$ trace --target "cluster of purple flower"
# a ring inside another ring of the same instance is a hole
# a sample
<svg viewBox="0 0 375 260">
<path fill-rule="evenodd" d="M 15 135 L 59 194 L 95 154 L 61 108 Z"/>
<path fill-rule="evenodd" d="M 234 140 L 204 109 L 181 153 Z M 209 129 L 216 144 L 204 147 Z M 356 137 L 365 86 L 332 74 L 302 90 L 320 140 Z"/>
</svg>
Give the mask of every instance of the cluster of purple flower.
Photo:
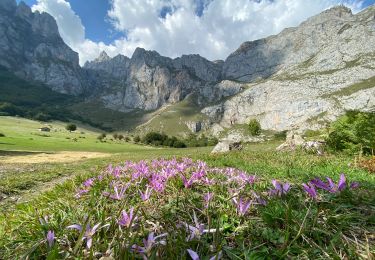
<svg viewBox="0 0 375 260">
<path fill-rule="evenodd" d="M 128 195 L 134 198 L 134 194 L 139 194 L 140 202 L 146 202 L 166 191 L 170 182 L 176 183 L 181 182 L 181 189 L 192 190 L 190 189 L 204 190 L 202 197 L 202 208 L 209 210 L 216 197 L 222 197 L 224 194 L 214 194 L 214 186 L 227 187 L 228 196 L 232 201 L 238 216 L 243 217 L 248 214 L 252 206 L 259 205 L 266 206 L 267 202 L 266 198 L 271 199 L 276 199 L 284 197 L 291 191 L 292 185 L 287 182 L 283 183 L 277 180 L 271 182 L 273 187 L 261 194 L 257 194 L 253 189 L 247 188 L 260 180 L 255 176 L 234 168 L 211 168 L 205 162 L 199 161 L 195 162 L 189 158 L 167 160 L 161 159 L 149 162 L 143 161 L 136 163 L 129 161 L 117 166 L 109 165 L 105 171 L 95 178 L 91 178 L 84 181 L 77 191 L 75 197 L 79 198 L 90 195 L 90 190 L 99 185 L 102 196 L 114 202 L 124 200 Z M 337 194 L 347 188 L 356 188 L 360 185 L 355 182 L 348 184 L 343 173 L 336 185 L 329 177 L 326 182 L 316 178 L 307 183 L 303 183 L 302 187 L 311 198 L 318 199 L 318 189 Z M 141 254 L 145 259 L 149 256 L 152 248 L 160 244 L 165 245 L 167 233 L 155 236 L 154 230 L 148 234 L 148 238 L 143 240 L 143 245 L 132 245 L 132 251 Z M 185 240 L 199 239 L 206 233 L 212 233 L 218 231 L 214 229 L 206 229 L 204 224 L 199 222 L 195 212 L 193 212 L 193 225 L 186 222 L 179 223 L 179 227 L 185 228 L 188 235 Z M 120 228 L 133 229 L 141 216 L 137 216 L 133 206 L 127 210 L 122 210 L 120 215 L 116 222 Z M 92 238 L 98 229 L 108 226 L 99 223 L 91 227 L 88 223 L 84 230 L 82 225 L 75 224 L 67 227 L 82 232 L 81 239 L 86 241 L 86 246 L 89 250 L 92 245 Z M 51 229 L 47 235 L 46 240 L 51 248 L 55 240 L 54 234 Z M 188 252 L 192 259 L 200 259 L 197 253 L 189 248 Z M 215 255 L 213 259 L 218 259 L 222 256 L 220 252 Z"/>
</svg>

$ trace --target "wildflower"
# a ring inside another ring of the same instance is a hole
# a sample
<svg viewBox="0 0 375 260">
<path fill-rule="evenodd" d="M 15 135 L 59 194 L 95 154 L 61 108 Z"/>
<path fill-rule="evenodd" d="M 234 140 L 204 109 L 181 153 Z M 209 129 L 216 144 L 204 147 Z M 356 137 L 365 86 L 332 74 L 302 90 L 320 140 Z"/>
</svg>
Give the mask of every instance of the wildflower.
<svg viewBox="0 0 375 260">
<path fill-rule="evenodd" d="M 157 241 L 157 240 L 166 236 L 167 236 L 167 233 L 162 234 L 157 236 L 154 236 L 154 232 L 151 232 L 148 236 L 147 240 L 145 239 L 143 239 L 143 246 L 134 245 L 132 246 L 133 250 L 143 255 L 146 260 L 150 255 L 151 251 L 153 247 L 159 244 L 166 245 L 166 241 L 165 240 L 161 240 Z"/>
<path fill-rule="evenodd" d="M 234 198 L 232 199 L 237 208 L 237 211 L 238 215 L 243 216 L 244 216 L 250 207 L 252 203 L 252 201 L 251 200 L 247 201 L 244 201 L 241 196 L 238 202 L 236 198 Z"/>
<path fill-rule="evenodd" d="M 100 225 L 100 223 L 98 223 L 91 228 L 91 227 L 88 223 L 86 227 L 84 237 L 83 235 L 82 240 L 86 240 L 86 245 L 87 249 L 90 249 L 92 245 L 92 238 L 98 229 Z M 67 227 L 69 229 L 75 229 L 79 231 L 80 232 L 82 232 L 82 226 L 78 224 L 74 224 Z M 110 225 L 108 224 L 101 227 L 102 228 Z"/>
<path fill-rule="evenodd" d="M 78 190 L 76 194 L 73 196 L 78 199 L 79 198 L 84 194 L 88 193 L 90 191 L 87 189 L 82 189 Z"/>
<path fill-rule="evenodd" d="M 200 259 L 197 253 L 194 251 L 190 249 L 187 249 L 187 250 L 189 254 L 192 259 L 193 260 L 199 260 Z"/>
<path fill-rule="evenodd" d="M 146 190 L 143 194 L 140 190 L 139 192 L 142 200 L 145 201 L 149 200 L 150 197 L 152 192 L 152 188 L 149 186 L 147 186 Z"/>
<path fill-rule="evenodd" d="M 209 203 L 212 199 L 214 195 L 214 194 L 209 192 L 204 195 L 204 200 L 205 208 L 208 208 L 209 204 Z"/>
<path fill-rule="evenodd" d="M 252 192 L 252 193 L 256 200 L 256 204 L 257 203 L 261 205 L 265 206 L 267 205 L 267 201 L 264 199 L 259 195 L 253 191 Z"/>
<path fill-rule="evenodd" d="M 316 178 L 312 180 L 311 181 L 312 184 L 321 189 L 328 191 L 332 193 L 336 193 L 341 191 L 345 189 L 347 187 L 346 178 L 344 174 L 341 174 L 338 182 L 337 185 L 336 185 L 332 179 L 328 177 L 326 178 L 328 183 L 323 182 L 321 179 L 317 178 Z M 359 185 L 359 183 L 358 182 L 354 182 L 349 185 L 349 188 L 354 189 L 358 187 Z"/>
<path fill-rule="evenodd" d="M 123 226 L 129 228 L 132 223 L 137 219 L 137 217 L 133 215 L 134 209 L 133 207 L 132 207 L 129 212 L 129 214 L 127 213 L 123 210 L 121 214 L 121 218 L 118 220 L 118 224 L 121 226 Z"/>
<path fill-rule="evenodd" d="M 198 260 L 200 259 L 198 254 L 194 251 L 191 249 L 187 249 L 187 250 L 189 254 L 192 259 L 193 260 Z M 221 259 L 222 255 L 222 254 L 221 250 L 220 252 L 208 259 L 211 260 Z"/>
<path fill-rule="evenodd" d="M 314 199 L 318 198 L 317 197 L 317 193 L 315 188 L 313 184 L 309 183 L 307 184 L 303 183 L 302 185 L 305 191 Z"/>
<path fill-rule="evenodd" d="M 287 194 L 290 189 L 290 184 L 288 182 L 284 183 L 284 184 L 276 180 L 272 180 L 272 183 L 274 187 L 274 189 L 271 189 L 269 192 L 270 195 L 273 196 L 277 196 L 281 197 L 283 195 Z"/>
<path fill-rule="evenodd" d="M 205 225 L 200 223 L 199 222 L 196 216 L 195 211 L 193 215 L 194 220 L 194 224 L 195 226 L 187 224 L 188 223 L 183 222 L 182 224 L 187 228 L 190 233 L 191 234 L 187 237 L 187 241 L 190 241 L 194 239 L 195 238 L 199 239 L 203 234 L 208 233 L 212 233 L 216 231 L 216 229 L 204 229 Z"/>
<path fill-rule="evenodd" d="M 125 192 L 129 186 L 130 184 L 129 182 L 128 184 L 124 186 L 125 185 L 121 186 L 121 190 L 119 190 L 119 188 L 116 184 L 114 187 L 114 194 L 109 195 L 110 198 L 117 200 L 122 200 L 125 196 Z"/>
<path fill-rule="evenodd" d="M 359 187 L 359 183 L 357 182 L 352 182 L 350 186 L 351 189 L 355 189 Z"/>
<path fill-rule="evenodd" d="M 91 187 L 93 185 L 94 181 L 94 179 L 92 178 L 90 178 L 88 179 L 83 182 L 83 186 L 87 188 Z"/>
<path fill-rule="evenodd" d="M 54 241 L 55 238 L 54 231 L 49 230 L 46 237 L 49 247 L 52 248 Z"/>
</svg>

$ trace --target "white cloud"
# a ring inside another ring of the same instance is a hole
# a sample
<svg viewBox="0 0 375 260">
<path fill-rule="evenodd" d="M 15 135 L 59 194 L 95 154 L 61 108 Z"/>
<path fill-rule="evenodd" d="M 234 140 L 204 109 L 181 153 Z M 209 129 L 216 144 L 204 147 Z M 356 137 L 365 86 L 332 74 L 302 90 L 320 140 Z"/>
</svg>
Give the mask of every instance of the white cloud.
<svg viewBox="0 0 375 260">
<path fill-rule="evenodd" d="M 223 59 L 236 49 L 244 41 L 253 40 L 277 33 L 286 27 L 295 26 L 309 17 L 337 4 L 345 4 L 357 12 L 362 8 L 362 1 L 358 0 L 111 0 L 111 10 L 107 11 L 115 29 L 124 33 L 126 37 L 115 41 L 110 45 L 93 42 L 85 38 L 85 30 L 80 19 L 65 0 L 38 0 L 37 4 L 33 6 L 33 10 L 47 11 L 56 18 L 62 38 L 75 50 L 80 53 L 80 63 L 83 64 L 87 60 L 91 60 L 98 56 L 100 50 L 106 50 L 111 57 L 119 53 L 131 56 L 136 46 L 157 51 L 163 55 L 173 57 L 185 54 L 197 53 L 209 59 Z M 196 15 L 199 6 L 204 8 L 200 16 Z M 163 9 L 165 15 L 161 17 Z"/>
</svg>

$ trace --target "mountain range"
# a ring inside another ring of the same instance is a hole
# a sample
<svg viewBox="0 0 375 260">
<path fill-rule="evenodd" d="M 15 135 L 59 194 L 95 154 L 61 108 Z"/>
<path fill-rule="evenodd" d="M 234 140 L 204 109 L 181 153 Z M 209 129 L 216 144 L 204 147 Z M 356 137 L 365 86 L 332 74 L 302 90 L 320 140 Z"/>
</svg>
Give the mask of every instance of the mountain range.
<svg viewBox="0 0 375 260">
<path fill-rule="evenodd" d="M 210 61 L 198 55 L 184 55 L 174 59 L 162 56 L 156 52 L 137 48 L 130 58 L 120 54 L 112 58 L 103 52 L 94 60 L 80 67 L 78 54 L 65 44 L 59 34 L 58 27 L 53 17 L 46 13 L 32 12 L 29 6 L 22 2 L 17 5 L 15 0 L 1 0 L 0 5 L 0 65 L 13 73 L 16 77 L 44 85 L 56 92 L 82 98 L 85 103 L 95 102 L 106 109 L 118 112 L 125 117 L 133 113 L 163 113 L 166 107 L 189 101 L 199 116 L 191 122 L 184 122 L 186 126 L 194 131 L 203 129 L 215 134 L 236 124 L 245 124 L 254 117 L 259 120 L 263 129 L 279 131 L 295 129 L 319 129 L 348 110 L 375 111 L 375 7 L 371 6 L 359 13 L 353 14 L 350 9 L 343 6 L 336 6 L 308 19 L 297 27 L 286 29 L 279 33 L 260 40 L 245 42 L 224 60 Z"/>
</svg>

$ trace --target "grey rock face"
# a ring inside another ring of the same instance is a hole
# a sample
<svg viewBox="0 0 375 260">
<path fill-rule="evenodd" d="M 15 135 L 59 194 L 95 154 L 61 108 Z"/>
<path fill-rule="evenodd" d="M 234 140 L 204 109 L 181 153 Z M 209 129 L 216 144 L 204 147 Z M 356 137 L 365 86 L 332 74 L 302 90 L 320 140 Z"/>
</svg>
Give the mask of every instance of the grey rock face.
<svg viewBox="0 0 375 260">
<path fill-rule="evenodd" d="M 160 55 L 154 51 L 147 51 L 142 48 L 137 48 L 130 59 L 124 56 L 119 55 L 111 59 L 104 52 L 95 60 L 85 64 L 84 68 L 104 73 L 113 79 L 112 84 L 105 87 L 103 92 L 100 97 L 107 107 L 118 110 L 127 111 L 133 109 L 154 110 L 166 104 L 180 101 L 193 92 L 199 93 L 199 96 L 205 100 L 219 99 L 235 92 L 241 87 L 228 84 L 225 84 L 216 90 L 214 82 L 218 81 L 220 78 L 222 63 L 217 63 L 211 62 L 197 55 L 185 55 L 179 58 L 171 59 Z"/>
<path fill-rule="evenodd" d="M 336 7 L 311 18 L 296 28 L 287 29 L 278 35 L 257 41 L 244 44 L 226 60 L 223 69 L 223 77 L 232 78 L 246 82 L 250 82 L 245 90 L 230 98 L 213 106 L 207 107 L 201 111 L 223 127 L 229 127 L 234 123 L 243 124 L 256 117 L 260 122 L 263 129 L 281 130 L 300 129 L 314 129 L 319 128 L 343 114 L 345 110 L 354 109 L 365 111 L 375 111 L 375 54 L 373 46 L 375 46 L 375 7 L 371 7 L 353 16 L 348 8 Z M 255 78 L 266 78 L 255 82 Z"/>
<path fill-rule="evenodd" d="M 0 65 L 5 67 L 13 71 L 19 76 L 26 79 L 35 80 L 45 83 L 55 90 L 59 92 L 71 94 L 79 94 L 84 91 L 78 63 L 78 54 L 73 51 L 64 43 L 59 34 L 57 25 L 53 17 L 46 13 L 32 12 L 30 8 L 22 2 L 17 6 L 15 0 L 2 0 L 0 3 Z"/>
</svg>

